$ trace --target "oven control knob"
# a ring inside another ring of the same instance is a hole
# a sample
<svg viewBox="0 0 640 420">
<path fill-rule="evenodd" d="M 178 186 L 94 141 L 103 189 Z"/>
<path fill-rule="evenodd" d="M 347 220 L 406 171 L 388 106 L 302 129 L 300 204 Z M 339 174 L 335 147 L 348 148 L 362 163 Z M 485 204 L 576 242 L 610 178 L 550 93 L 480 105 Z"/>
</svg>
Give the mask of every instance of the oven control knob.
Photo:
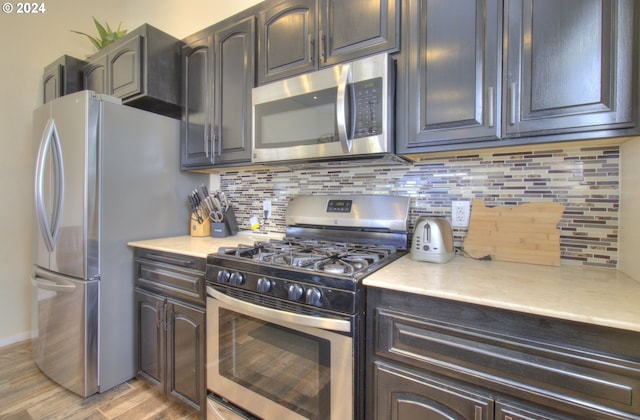
<svg viewBox="0 0 640 420">
<path fill-rule="evenodd" d="M 245 282 L 245 277 L 242 273 L 238 272 L 233 272 L 235 273 L 231 274 L 230 280 L 230 284 L 234 286 L 240 286 L 244 284 Z"/>
<path fill-rule="evenodd" d="M 298 301 L 299 300 L 303 297 L 304 293 L 304 291 L 303 287 L 297 284 L 293 284 L 289 286 L 288 291 L 288 296 L 290 300 Z"/>
<path fill-rule="evenodd" d="M 261 293 L 266 293 L 270 291 L 273 285 L 273 283 L 270 279 L 262 277 L 258 279 L 257 284 L 257 291 Z"/>
<path fill-rule="evenodd" d="M 217 279 L 218 283 L 228 283 L 230 279 L 231 275 L 231 274 L 229 271 L 225 270 L 220 270 L 217 275 Z"/>
<path fill-rule="evenodd" d="M 309 289 L 308 289 L 306 293 L 306 303 L 310 305 L 317 306 L 321 306 L 322 302 L 322 295 L 319 289 L 313 287 Z"/>
</svg>

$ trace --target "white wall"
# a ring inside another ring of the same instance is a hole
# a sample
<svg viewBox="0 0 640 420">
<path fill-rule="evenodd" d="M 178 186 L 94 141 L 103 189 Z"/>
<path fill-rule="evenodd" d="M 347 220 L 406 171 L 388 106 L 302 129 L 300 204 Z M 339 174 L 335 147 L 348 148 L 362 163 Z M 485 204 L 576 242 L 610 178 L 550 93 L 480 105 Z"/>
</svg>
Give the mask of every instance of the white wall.
<svg viewBox="0 0 640 420">
<path fill-rule="evenodd" d="M 640 260 L 639 256 L 640 246 L 640 189 L 637 184 L 640 179 L 640 138 L 636 138 L 621 145 L 621 171 L 620 178 L 621 186 L 619 234 L 619 259 L 618 268 L 626 274 L 640 282 Z"/>
<path fill-rule="evenodd" d="M 42 90 L 41 80 L 43 68 L 64 53 L 83 59 L 95 51 L 87 39 L 69 31 L 72 29 L 95 34 L 92 16 L 115 27 L 122 21 L 122 27 L 131 30 L 146 22 L 178 38 L 182 38 L 207 26 L 255 4 L 258 0 L 238 0 L 231 2 L 223 0 L 137 0 L 133 2 L 125 0 L 100 1 L 96 0 L 56 0 L 45 2 L 46 12 L 39 14 L 0 13 L 0 47 L 3 57 L 0 73 L 0 190 L 2 196 L 0 207 L 0 346 L 28 338 L 30 334 L 30 288 L 28 280 L 31 273 L 31 230 L 33 217 L 32 178 L 33 154 L 31 126 L 32 111 L 41 104 Z"/>
</svg>

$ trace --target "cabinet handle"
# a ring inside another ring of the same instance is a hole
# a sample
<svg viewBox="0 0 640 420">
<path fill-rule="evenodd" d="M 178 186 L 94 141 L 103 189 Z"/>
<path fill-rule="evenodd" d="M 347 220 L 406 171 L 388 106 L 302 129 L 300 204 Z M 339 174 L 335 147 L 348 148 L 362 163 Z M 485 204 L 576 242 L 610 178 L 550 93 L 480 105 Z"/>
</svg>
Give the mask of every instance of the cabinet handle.
<svg viewBox="0 0 640 420">
<path fill-rule="evenodd" d="M 310 60 L 312 65 L 315 65 L 315 42 L 311 34 L 308 35 L 308 40 L 310 55 Z"/>
<path fill-rule="evenodd" d="M 483 418 L 483 409 L 481 406 L 477 406 L 476 404 L 474 414 L 474 420 L 482 420 Z"/>
<path fill-rule="evenodd" d="M 327 63 L 327 38 L 324 34 L 322 30 L 320 30 L 319 35 L 321 41 L 321 45 L 322 49 L 321 54 L 323 63 Z"/>
<path fill-rule="evenodd" d="M 164 328 L 164 323 L 165 313 L 164 315 L 165 310 L 164 305 L 165 307 L 164 302 L 156 302 L 156 308 L 158 315 L 156 321 L 156 328 L 159 329 Z"/>
<path fill-rule="evenodd" d="M 494 119 L 494 88 L 495 87 L 492 86 L 488 87 L 488 94 L 487 92 L 488 98 L 488 127 L 493 128 L 495 124 Z"/>
<path fill-rule="evenodd" d="M 174 305 L 169 303 L 165 303 L 165 308 L 164 331 L 169 330 L 171 320 L 173 317 L 174 309 Z"/>
<path fill-rule="evenodd" d="M 510 125 L 515 125 L 516 123 L 516 82 L 512 82 L 509 87 L 510 104 Z"/>
<path fill-rule="evenodd" d="M 189 259 L 184 260 L 184 259 L 172 257 L 154 253 L 150 253 L 146 255 L 146 259 L 147 258 L 171 264 L 187 267 L 191 266 L 194 263 L 193 260 Z"/>
<path fill-rule="evenodd" d="M 209 128 L 208 133 L 205 133 L 204 137 L 203 135 L 203 147 L 206 159 L 207 158 L 209 158 L 209 142 L 211 130 L 210 125 Z"/>
</svg>

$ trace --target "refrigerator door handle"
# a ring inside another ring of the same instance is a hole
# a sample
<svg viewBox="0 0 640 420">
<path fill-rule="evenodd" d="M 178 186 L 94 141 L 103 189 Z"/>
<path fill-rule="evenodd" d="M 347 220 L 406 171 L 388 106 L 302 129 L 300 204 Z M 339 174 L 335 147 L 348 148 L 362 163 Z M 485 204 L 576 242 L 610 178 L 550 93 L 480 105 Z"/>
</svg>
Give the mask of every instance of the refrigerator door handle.
<svg viewBox="0 0 640 420">
<path fill-rule="evenodd" d="M 42 136 L 38 153 L 35 171 L 35 195 L 36 215 L 40 231 L 44 239 L 45 245 L 48 251 L 52 253 L 56 244 L 62 217 L 62 206 L 64 198 L 64 168 L 62 154 L 62 150 L 55 122 L 51 117 L 47 122 Z M 48 220 L 44 200 L 45 166 L 48 153 L 51 153 L 53 169 L 53 203 L 51 221 Z"/>
<path fill-rule="evenodd" d="M 41 270 L 36 270 L 31 278 L 31 282 L 34 287 L 56 292 L 72 293 L 76 290 L 76 285 L 62 276 L 49 272 L 46 273 Z"/>
</svg>

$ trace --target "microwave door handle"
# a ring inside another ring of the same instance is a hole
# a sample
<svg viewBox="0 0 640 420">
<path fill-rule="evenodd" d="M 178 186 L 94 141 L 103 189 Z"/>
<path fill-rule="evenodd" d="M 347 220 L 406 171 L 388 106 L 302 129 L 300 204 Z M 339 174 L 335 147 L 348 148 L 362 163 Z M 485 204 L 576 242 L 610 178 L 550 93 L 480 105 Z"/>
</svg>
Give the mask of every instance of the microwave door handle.
<svg viewBox="0 0 640 420">
<path fill-rule="evenodd" d="M 336 111 L 336 119 L 339 139 L 345 153 L 352 153 L 352 139 L 349 138 L 347 131 L 347 113 L 350 111 L 347 105 L 348 103 L 347 90 L 350 72 L 350 65 L 343 65 L 341 69 L 337 92 Z"/>
</svg>

